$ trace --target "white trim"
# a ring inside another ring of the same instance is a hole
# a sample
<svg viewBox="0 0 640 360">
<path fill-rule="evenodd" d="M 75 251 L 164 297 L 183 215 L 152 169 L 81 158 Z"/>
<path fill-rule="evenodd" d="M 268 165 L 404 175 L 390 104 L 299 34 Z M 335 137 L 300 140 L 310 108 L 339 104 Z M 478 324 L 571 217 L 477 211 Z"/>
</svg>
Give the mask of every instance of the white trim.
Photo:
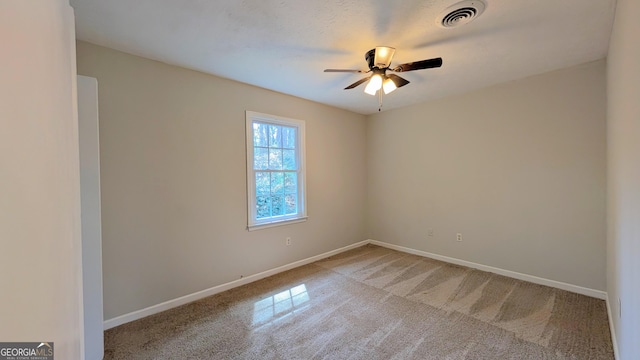
<svg viewBox="0 0 640 360">
<path fill-rule="evenodd" d="M 110 319 L 104 321 L 104 328 L 105 330 L 133 321 L 183 305 L 240 286 L 307 264 L 335 255 L 342 252 L 366 245 L 370 242 L 366 240 L 301 260 L 269 270 L 248 276 L 184 296 L 142 309 Z"/>
<path fill-rule="evenodd" d="M 256 230 L 267 227 L 279 226 L 288 224 L 290 220 L 306 220 L 307 216 L 306 170 L 306 138 L 305 121 L 266 114 L 246 110 L 245 115 L 246 149 L 247 199 L 247 228 L 249 231 Z M 272 218 L 268 218 L 260 220 L 256 220 L 256 204 L 254 158 L 253 121 L 296 128 L 296 152 L 298 169 L 295 171 L 298 177 L 297 184 L 298 188 L 297 197 L 298 212 L 294 214 L 279 216 L 283 220 L 275 220 Z"/>
<path fill-rule="evenodd" d="M 303 217 L 301 218 L 297 218 L 289 219 L 278 221 L 274 221 L 255 225 L 247 226 L 247 230 L 250 231 L 260 230 L 261 229 L 273 227 L 298 223 L 307 221 L 308 217 Z"/>
<path fill-rule="evenodd" d="M 301 266 L 359 247 L 369 244 L 375 245 L 411 254 L 417 255 L 493 273 L 533 283 L 552 287 L 604 300 L 606 300 L 614 352 L 618 360 L 618 351 L 609 300 L 606 292 L 530 275 L 488 266 L 454 258 L 369 239 L 318 255 L 265 271 L 194 293 L 113 318 L 103 321 L 105 330 L 195 301 L 237 287 Z"/>
<path fill-rule="evenodd" d="M 613 347 L 614 357 L 617 360 L 619 359 L 619 352 L 616 335 L 615 328 L 613 320 L 613 314 L 611 308 L 611 304 L 609 296 L 607 294 L 606 302 L 610 332 L 612 340 Z"/>
<path fill-rule="evenodd" d="M 580 294 L 604 300 L 607 298 L 607 293 L 603 291 L 588 288 L 535 276 L 498 268 L 454 258 L 396 245 L 374 240 L 369 240 L 369 243 L 380 246 L 399 251 L 412 254 L 426 257 L 454 264 L 494 273 L 505 276 L 533 283 L 552 287 Z"/>
</svg>

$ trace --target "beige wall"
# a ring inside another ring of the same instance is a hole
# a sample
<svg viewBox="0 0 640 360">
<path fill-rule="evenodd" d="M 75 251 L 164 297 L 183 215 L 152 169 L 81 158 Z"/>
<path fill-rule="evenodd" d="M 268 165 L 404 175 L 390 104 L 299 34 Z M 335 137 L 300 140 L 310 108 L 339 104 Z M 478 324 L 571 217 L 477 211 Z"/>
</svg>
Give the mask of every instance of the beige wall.
<svg viewBox="0 0 640 360">
<path fill-rule="evenodd" d="M 370 238 L 437 254 L 599 290 L 605 290 L 605 61 L 599 61 L 484 89 L 479 91 L 378 114 L 369 118 L 367 127 L 368 179 L 367 231 Z M 463 234 L 463 242 L 455 241 L 458 232 Z M 428 228 L 434 229 L 434 236 L 428 236 Z"/>
<path fill-rule="evenodd" d="M 598 290 L 605 290 L 605 62 L 600 61 L 440 100 L 366 117 L 273 92 L 138 57 L 86 43 L 78 42 L 78 73 L 98 78 L 99 88 L 102 182 L 105 320 L 188 294 L 370 238 L 469 261 Z M 307 124 L 309 222 L 253 232 L 246 232 L 246 201 L 244 124 L 245 109 L 305 120 Z M 286 236 L 294 238 L 291 248 L 283 245 Z M 463 242 L 455 242 L 455 233 L 463 233 Z M 428 228 L 434 228 L 434 237 L 427 236 Z"/>
<path fill-rule="evenodd" d="M 608 128 L 608 181 L 608 236 L 607 289 L 614 322 L 621 360 L 637 359 L 640 353 L 640 148 L 640 66 L 640 42 L 637 37 L 640 32 L 640 24 L 634 15 L 640 11 L 640 2 L 631 0 L 618 0 L 615 19 L 607 62 Z M 622 304 L 621 317 L 618 303 L 619 298 Z"/>
<path fill-rule="evenodd" d="M 28 342 L 54 341 L 55 359 L 81 359 L 83 347 L 80 212 L 80 186 L 75 62 L 74 23 L 73 11 L 66 0 L 51 1 L 0 1 L 0 41 L 2 54 L 0 61 L 0 342 Z"/>
<path fill-rule="evenodd" d="M 364 218 L 365 192 L 365 117 L 356 114 L 239 83 L 141 58 L 79 41 L 77 46 L 78 74 L 98 78 L 100 127 L 105 320 L 127 313 L 357 242 L 365 239 Z M 308 207 L 309 221 L 302 223 L 248 232 L 246 207 L 245 110 L 252 110 L 306 121 L 307 145 Z M 293 245 L 285 246 L 286 236 L 292 237 Z"/>
</svg>

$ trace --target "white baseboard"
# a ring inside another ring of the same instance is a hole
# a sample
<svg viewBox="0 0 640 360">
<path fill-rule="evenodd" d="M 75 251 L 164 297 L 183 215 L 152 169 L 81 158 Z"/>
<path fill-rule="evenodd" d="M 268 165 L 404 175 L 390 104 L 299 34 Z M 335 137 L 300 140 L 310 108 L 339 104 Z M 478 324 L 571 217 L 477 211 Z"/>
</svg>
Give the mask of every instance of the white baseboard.
<svg viewBox="0 0 640 360">
<path fill-rule="evenodd" d="M 331 251 L 249 276 L 194 293 L 113 318 L 103 321 L 105 330 L 192 302 L 234 288 L 304 265 L 308 264 L 345 251 L 369 244 L 376 245 L 403 252 L 426 257 L 454 264 L 468 267 L 538 284 L 552 287 L 600 299 L 607 300 L 607 306 L 609 314 L 609 321 L 612 325 L 609 302 L 606 292 L 525 274 L 484 265 L 436 254 L 370 239 L 356 243 Z M 615 353 L 617 354 L 617 345 L 614 331 L 612 326 L 612 335 Z"/>
<path fill-rule="evenodd" d="M 616 335 L 615 328 L 613 321 L 613 314 L 611 308 L 611 302 L 609 296 L 607 296 L 606 301 L 607 310 L 609 323 L 610 327 L 610 332 L 612 340 L 614 354 L 614 358 L 617 360 L 619 359 L 619 353 Z"/>
<path fill-rule="evenodd" d="M 464 266 L 505 276 L 533 283 L 548 286 L 600 299 L 605 300 L 607 296 L 606 292 L 557 281 L 526 274 L 516 272 L 458 259 L 405 247 L 396 245 L 374 240 L 369 240 L 369 243 L 380 246 L 399 251 L 412 254 L 426 257 L 458 265 Z"/>
<path fill-rule="evenodd" d="M 133 321 L 179 306 L 240 286 L 283 272 L 298 267 L 332 256 L 336 254 L 368 244 L 368 239 L 360 242 L 298 261 L 269 270 L 252 275 L 207 289 L 158 304 L 110 319 L 104 321 L 103 325 L 105 330 Z"/>
</svg>

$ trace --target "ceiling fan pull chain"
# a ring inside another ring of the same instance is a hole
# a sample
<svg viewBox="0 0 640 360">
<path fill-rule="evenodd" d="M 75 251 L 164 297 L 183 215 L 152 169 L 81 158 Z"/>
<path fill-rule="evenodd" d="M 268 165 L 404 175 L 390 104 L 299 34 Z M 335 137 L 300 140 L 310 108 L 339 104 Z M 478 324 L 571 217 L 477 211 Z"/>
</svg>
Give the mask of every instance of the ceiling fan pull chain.
<svg viewBox="0 0 640 360">
<path fill-rule="evenodd" d="M 382 102 L 383 92 L 381 88 L 379 91 L 379 113 L 381 110 L 382 106 Z"/>
</svg>

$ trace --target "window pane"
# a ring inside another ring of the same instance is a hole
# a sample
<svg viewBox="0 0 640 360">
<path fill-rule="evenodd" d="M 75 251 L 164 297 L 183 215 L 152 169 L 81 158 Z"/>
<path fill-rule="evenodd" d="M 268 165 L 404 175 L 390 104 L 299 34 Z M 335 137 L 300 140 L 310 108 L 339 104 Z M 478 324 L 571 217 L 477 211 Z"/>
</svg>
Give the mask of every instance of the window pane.
<svg viewBox="0 0 640 360">
<path fill-rule="evenodd" d="M 260 196 L 261 195 L 270 195 L 270 173 L 266 172 L 256 172 L 256 195 Z"/>
<path fill-rule="evenodd" d="M 268 129 L 269 125 L 265 124 L 257 123 L 253 123 L 253 132 L 254 146 L 264 147 L 268 147 Z"/>
<path fill-rule="evenodd" d="M 269 217 L 271 216 L 270 211 L 270 200 L 271 200 L 270 196 L 257 196 L 256 199 L 256 217 L 257 219 Z"/>
<path fill-rule="evenodd" d="M 254 169 L 257 170 L 263 170 L 268 169 L 269 157 L 268 149 L 266 148 L 254 148 Z"/>
<path fill-rule="evenodd" d="M 270 125 L 269 128 L 269 147 L 276 148 L 281 148 L 282 146 L 282 127 L 280 126 Z"/>
<path fill-rule="evenodd" d="M 280 172 L 275 172 L 271 173 L 271 193 L 274 194 L 282 194 L 284 191 L 284 173 Z"/>
<path fill-rule="evenodd" d="M 295 173 L 288 172 L 284 174 L 284 192 L 287 193 L 297 193 L 297 174 Z"/>
<path fill-rule="evenodd" d="M 288 194 L 286 195 L 285 196 L 285 214 L 293 214 L 297 213 L 297 195 L 295 194 Z"/>
<path fill-rule="evenodd" d="M 295 150 L 283 150 L 283 169 L 286 170 L 295 170 L 297 169 L 296 164 L 296 155 Z"/>
<path fill-rule="evenodd" d="M 282 127 L 283 135 L 282 133 L 283 148 L 294 149 L 296 146 L 295 139 L 296 141 L 296 130 L 295 128 L 287 127 Z"/>
<path fill-rule="evenodd" d="M 305 125 L 304 121 L 282 118 L 277 116 L 246 111 L 246 153 L 248 168 L 247 178 L 248 230 L 258 229 L 273 224 L 301 219 L 306 219 L 305 176 L 303 170 L 305 166 L 304 148 L 305 144 Z"/>
<path fill-rule="evenodd" d="M 284 196 L 282 195 L 272 195 L 271 199 L 272 215 L 272 216 L 283 215 L 284 215 Z"/>
<path fill-rule="evenodd" d="M 282 150 L 280 149 L 268 149 L 269 153 L 269 166 L 268 168 L 272 170 L 281 170 L 282 168 Z"/>
</svg>

